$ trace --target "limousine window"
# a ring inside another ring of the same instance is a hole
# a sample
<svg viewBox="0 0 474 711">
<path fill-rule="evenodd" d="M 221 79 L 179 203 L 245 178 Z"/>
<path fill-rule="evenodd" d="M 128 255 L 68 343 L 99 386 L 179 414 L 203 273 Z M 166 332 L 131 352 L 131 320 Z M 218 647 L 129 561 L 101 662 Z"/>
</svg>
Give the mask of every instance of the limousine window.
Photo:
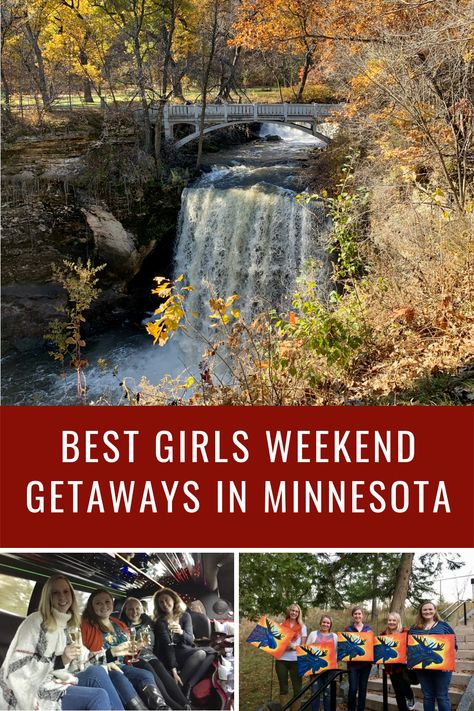
<svg viewBox="0 0 474 711">
<path fill-rule="evenodd" d="M 32 580 L 17 578 L 6 575 L 0 574 L 0 610 L 24 617 L 27 615 L 30 598 L 36 583 Z"/>
</svg>

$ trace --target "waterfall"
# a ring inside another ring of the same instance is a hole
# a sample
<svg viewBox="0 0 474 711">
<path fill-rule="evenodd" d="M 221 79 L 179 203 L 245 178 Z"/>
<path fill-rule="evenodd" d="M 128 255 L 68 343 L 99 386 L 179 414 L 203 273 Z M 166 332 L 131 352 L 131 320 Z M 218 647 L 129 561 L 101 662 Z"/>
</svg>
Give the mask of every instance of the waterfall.
<svg viewBox="0 0 474 711">
<path fill-rule="evenodd" d="M 184 191 L 178 229 L 178 239 L 175 258 L 175 276 L 184 273 L 187 282 L 195 287 L 189 298 L 188 306 L 205 319 L 209 291 L 202 287 L 203 282 L 208 281 L 217 296 L 226 297 L 235 293 L 240 296 L 238 307 L 247 318 L 262 310 L 289 308 L 298 277 L 311 258 L 318 262 L 318 292 L 322 297 L 328 290 L 330 266 L 325 245 L 328 229 L 323 209 L 315 203 L 305 205 L 298 202 L 294 191 L 261 182 L 250 186 L 222 188 L 210 183 L 207 175 L 204 180 Z"/>
</svg>

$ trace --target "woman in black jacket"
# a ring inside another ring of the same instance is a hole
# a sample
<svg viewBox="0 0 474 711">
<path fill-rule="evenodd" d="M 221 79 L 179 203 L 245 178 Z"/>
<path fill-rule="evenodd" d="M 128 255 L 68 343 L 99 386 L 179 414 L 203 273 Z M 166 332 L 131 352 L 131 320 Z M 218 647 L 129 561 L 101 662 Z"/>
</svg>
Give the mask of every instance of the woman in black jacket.
<svg viewBox="0 0 474 711">
<path fill-rule="evenodd" d="M 176 680 L 157 657 L 154 652 L 155 638 L 153 630 L 154 622 L 144 611 L 142 604 L 137 598 L 129 597 L 125 601 L 122 607 L 120 618 L 130 629 L 134 628 L 139 648 L 138 662 L 134 662 L 134 666 L 148 669 L 153 672 L 157 686 L 161 692 L 167 704 L 175 711 L 190 709 L 188 701 Z"/>
<path fill-rule="evenodd" d="M 188 697 L 193 686 L 204 677 L 216 658 L 216 652 L 211 648 L 195 647 L 191 616 L 186 610 L 186 606 L 180 596 L 170 589 L 163 588 L 154 595 L 155 643 L 154 653 L 164 664 L 178 684 L 182 684 L 184 693 Z"/>
</svg>

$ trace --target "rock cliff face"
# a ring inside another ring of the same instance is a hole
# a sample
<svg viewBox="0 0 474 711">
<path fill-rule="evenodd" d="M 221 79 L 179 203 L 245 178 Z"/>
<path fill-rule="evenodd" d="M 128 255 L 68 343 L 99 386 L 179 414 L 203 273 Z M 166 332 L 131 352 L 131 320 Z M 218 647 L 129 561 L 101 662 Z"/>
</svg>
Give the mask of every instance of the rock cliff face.
<svg viewBox="0 0 474 711">
<path fill-rule="evenodd" d="M 123 225 L 117 220 L 111 212 L 97 205 L 91 205 L 88 209 L 81 209 L 92 233 L 98 262 L 107 264 L 108 275 L 114 275 L 120 280 L 128 281 L 136 275 L 144 259 L 155 246 L 155 241 L 137 248 L 137 241 L 134 235 L 125 229 Z"/>
<path fill-rule="evenodd" d="M 13 349 L 23 350 L 43 345 L 43 336 L 51 320 L 58 317 L 57 309 L 65 302 L 65 294 L 52 280 L 52 264 L 60 265 L 64 260 L 91 259 L 95 265 L 106 263 L 107 267 L 101 275 L 101 294 L 90 318 L 98 328 L 121 317 L 132 309 L 127 290 L 128 284 L 138 273 L 146 256 L 154 249 L 156 242 L 149 233 L 146 240 L 141 240 L 117 218 L 94 186 L 89 189 L 87 184 L 90 168 L 86 159 L 91 143 L 82 137 L 76 140 L 23 141 L 6 151 L 3 185 L 2 286 L 2 339 L 3 353 Z M 124 209 L 119 216 L 124 219 Z"/>
</svg>

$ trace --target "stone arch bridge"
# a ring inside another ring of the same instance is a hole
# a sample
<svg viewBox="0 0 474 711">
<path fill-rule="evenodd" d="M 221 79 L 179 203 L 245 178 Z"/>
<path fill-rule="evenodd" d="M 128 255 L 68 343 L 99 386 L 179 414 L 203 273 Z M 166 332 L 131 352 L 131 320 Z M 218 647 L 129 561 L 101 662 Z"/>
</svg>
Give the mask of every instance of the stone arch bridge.
<svg viewBox="0 0 474 711">
<path fill-rule="evenodd" d="M 316 127 L 334 115 L 340 106 L 336 104 L 292 104 L 288 103 L 272 104 L 259 103 L 237 104 L 220 103 L 222 104 L 207 104 L 205 111 L 205 135 L 219 129 L 233 125 L 249 123 L 283 123 L 310 134 L 328 144 L 331 139 Z M 194 126 L 195 131 L 176 142 L 175 147 L 179 148 L 199 137 L 199 126 L 202 109 L 200 104 L 181 105 L 167 104 L 164 108 L 164 128 L 166 139 L 173 140 L 173 126 L 180 124 L 190 124 Z M 157 108 L 152 108 L 150 114 L 152 122 L 157 119 Z"/>
</svg>

